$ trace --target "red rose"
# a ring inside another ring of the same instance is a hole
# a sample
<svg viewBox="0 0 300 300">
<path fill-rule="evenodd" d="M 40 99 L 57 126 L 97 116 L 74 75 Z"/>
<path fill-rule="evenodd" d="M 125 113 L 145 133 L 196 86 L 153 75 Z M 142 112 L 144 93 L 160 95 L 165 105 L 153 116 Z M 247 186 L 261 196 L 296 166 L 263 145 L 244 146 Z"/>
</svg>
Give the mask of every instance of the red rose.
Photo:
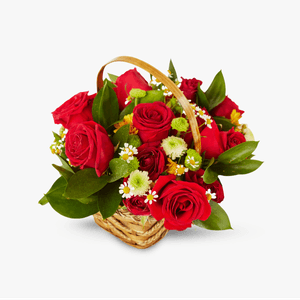
<svg viewBox="0 0 300 300">
<path fill-rule="evenodd" d="M 92 109 L 93 101 L 96 95 L 94 94 L 89 96 L 87 92 L 80 92 L 64 103 L 53 112 L 52 113 L 54 120 L 54 124 L 62 124 L 65 128 L 69 129 L 73 124 L 77 123 L 81 123 L 87 121 L 93 121 L 92 113 Z"/>
<path fill-rule="evenodd" d="M 149 86 L 147 82 L 138 71 L 137 71 L 136 68 L 129 70 L 117 78 L 115 84 L 117 87 L 113 89 L 116 93 L 118 100 L 120 110 L 122 110 L 126 107 L 125 102 L 132 88 L 139 89 L 146 91 L 152 90 L 151 86 Z"/>
<path fill-rule="evenodd" d="M 159 176 L 159 175 L 165 171 L 166 167 L 166 160 L 167 158 L 165 152 L 162 147 L 160 147 L 161 142 L 157 141 L 159 142 L 147 143 L 143 144 L 142 146 L 138 147 L 138 154 L 136 155 L 139 161 L 139 169 L 143 171 L 147 171 L 150 179 L 154 182 Z"/>
<path fill-rule="evenodd" d="M 148 206 L 147 203 L 145 203 L 146 196 L 132 196 L 131 198 L 123 199 L 123 203 L 130 212 L 135 215 L 145 216 L 146 215 L 150 215 L 150 211 Z"/>
<path fill-rule="evenodd" d="M 114 147 L 108 136 L 106 130 L 100 125 L 93 121 L 89 121 L 87 122 L 73 124 L 67 133 L 66 138 L 65 150 L 66 154 L 70 161 L 73 166 L 80 166 L 80 169 L 87 168 L 95 168 L 97 175 L 100 177 L 104 171 L 108 168 L 109 162 L 114 156 Z"/>
<path fill-rule="evenodd" d="M 196 118 L 200 130 L 201 140 L 201 155 L 205 150 L 205 158 L 209 159 L 213 157 L 216 158 L 222 153 L 224 152 L 223 146 L 220 134 L 220 132 L 216 123 L 212 119 L 211 128 L 210 128 L 206 125 L 202 125 L 205 121 L 199 117 Z M 191 144 L 193 140 L 193 138 L 192 134 L 190 131 L 190 127 L 185 135 L 182 135 L 185 141 L 188 144 L 189 148 Z M 208 115 L 207 111 L 203 108 L 203 109 L 206 113 Z"/>
<path fill-rule="evenodd" d="M 202 83 L 203 82 L 194 78 L 192 79 L 185 79 L 181 77 L 182 79 L 181 86 L 180 84 L 180 89 L 188 100 L 192 100 L 192 102 L 195 102 L 196 100 L 196 96 L 198 84 L 200 83 L 200 86 Z"/>
<path fill-rule="evenodd" d="M 226 96 L 224 100 L 217 106 L 210 111 L 210 114 L 213 116 L 217 116 L 224 117 L 228 119 L 231 119 L 231 114 L 233 110 L 234 109 L 242 115 L 244 112 L 245 111 L 240 110 L 236 104 L 227 96 Z"/>
<path fill-rule="evenodd" d="M 224 150 L 225 151 L 241 143 L 246 142 L 245 136 L 240 132 L 236 132 L 233 127 L 229 131 L 225 132 L 224 131 L 220 133 L 223 146 Z"/>
<path fill-rule="evenodd" d="M 185 180 L 189 182 L 193 182 L 197 183 L 201 186 L 207 191 L 209 189 L 210 189 L 212 193 L 216 193 L 216 199 L 210 199 L 218 203 L 222 202 L 224 198 L 224 193 L 222 185 L 219 180 L 217 180 L 211 184 L 206 184 L 203 180 L 204 170 L 202 169 L 197 170 L 199 171 L 188 171 L 185 175 Z"/>
<path fill-rule="evenodd" d="M 211 208 L 206 196 L 206 192 L 204 188 L 197 184 L 192 182 L 180 181 L 176 181 L 176 175 L 169 175 L 167 176 L 160 176 L 157 181 L 153 189 L 158 195 L 157 201 L 149 205 L 151 215 L 157 220 L 165 219 L 164 224 L 165 228 L 171 230 L 184 230 L 189 227 L 191 227 L 192 222 L 197 219 L 204 221 L 207 220 L 211 212 Z"/>
<path fill-rule="evenodd" d="M 171 109 L 161 102 L 156 102 L 152 103 L 147 103 L 139 104 L 134 108 L 133 113 L 133 126 L 138 129 L 138 134 L 143 143 L 149 142 L 160 141 L 163 139 L 168 137 L 168 133 L 171 127 L 171 123 L 174 117 L 175 118 L 174 114 Z"/>
</svg>

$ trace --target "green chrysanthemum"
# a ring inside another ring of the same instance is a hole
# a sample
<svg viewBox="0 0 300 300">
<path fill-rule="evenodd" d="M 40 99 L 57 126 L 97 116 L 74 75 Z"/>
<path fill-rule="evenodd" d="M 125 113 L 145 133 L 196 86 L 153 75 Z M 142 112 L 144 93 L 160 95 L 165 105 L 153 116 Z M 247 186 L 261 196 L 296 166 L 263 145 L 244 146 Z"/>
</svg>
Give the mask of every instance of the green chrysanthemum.
<svg viewBox="0 0 300 300">
<path fill-rule="evenodd" d="M 168 137 L 162 141 L 161 148 L 162 146 L 167 156 L 171 157 L 173 160 L 181 156 L 187 149 L 187 145 L 185 141 L 181 138 L 173 136 L 170 136 Z"/>
<path fill-rule="evenodd" d="M 186 119 L 182 117 L 177 117 L 179 118 L 174 118 L 172 121 L 171 125 L 172 129 L 174 129 L 180 132 L 186 132 L 188 130 L 189 126 L 189 124 Z"/>
<path fill-rule="evenodd" d="M 192 171 L 196 171 L 200 169 L 202 161 L 202 158 L 197 151 L 193 149 L 189 149 L 187 152 L 187 155 L 185 159 L 185 165 L 188 169 Z"/>
<path fill-rule="evenodd" d="M 149 190 L 150 186 L 151 180 L 149 180 L 148 172 L 147 171 L 143 171 L 135 170 L 135 171 L 131 173 L 128 180 L 128 184 L 135 189 L 132 191 L 133 195 L 137 196 L 141 196 L 143 195 Z"/>
</svg>

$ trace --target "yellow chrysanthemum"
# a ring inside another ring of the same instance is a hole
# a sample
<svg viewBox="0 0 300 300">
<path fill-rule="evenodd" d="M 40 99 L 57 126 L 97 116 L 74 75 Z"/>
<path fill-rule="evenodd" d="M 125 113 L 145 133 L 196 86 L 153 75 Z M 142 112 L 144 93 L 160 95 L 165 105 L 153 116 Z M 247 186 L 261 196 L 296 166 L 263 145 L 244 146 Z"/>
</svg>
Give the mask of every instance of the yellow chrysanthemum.
<svg viewBox="0 0 300 300">
<path fill-rule="evenodd" d="M 239 122 L 240 117 L 241 119 L 241 115 L 240 113 L 235 110 L 237 109 L 233 109 L 230 116 L 231 118 L 231 123 L 238 126 L 240 125 Z"/>
<path fill-rule="evenodd" d="M 137 134 L 138 132 L 138 130 L 133 126 L 132 121 L 133 117 L 133 113 L 131 114 L 129 114 L 125 116 L 124 117 L 123 121 L 120 122 L 116 124 L 114 124 L 114 126 L 116 129 L 115 128 L 114 133 L 116 133 L 121 127 L 125 125 L 130 124 L 130 127 L 129 134 Z"/>
<path fill-rule="evenodd" d="M 173 161 L 169 158 L 167 158 L 168 162 L 166 165 L 167 166 L 167 170 L 166 171 L 170 174 L 176 175 L 177 171 L 177 163 Z"/>
</svg>

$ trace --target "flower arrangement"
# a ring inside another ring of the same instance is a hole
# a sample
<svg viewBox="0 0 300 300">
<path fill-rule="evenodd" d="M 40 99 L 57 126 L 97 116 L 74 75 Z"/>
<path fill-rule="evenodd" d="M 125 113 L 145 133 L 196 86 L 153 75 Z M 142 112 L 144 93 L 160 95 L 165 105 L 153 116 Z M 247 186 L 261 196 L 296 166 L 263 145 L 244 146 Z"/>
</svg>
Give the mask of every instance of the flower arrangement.
<svg viewBox="0 0 300 300">
<path fill-rule="evenodd" d="M 109 73 L 109 79 L 102 80 L 103 67 L 98 76 L 98 93 L 91 95 L 86 92 L 79 93 L 65 102 L 52 113 L 55 124 L 61 124 L 60 133 L 54 133 L 55 140 L 50 149 L 60 159 L 62 166 L 52 165 L 61 175 L 39 202 L 43 205 L 49 203 L 55 211 L 66 217 L 81 218 L 97 214 L 104 220 L 111 218 L 118 211 L 123 211 L 132 216 L 138 216 L 138 220 L 144 228 L 151 218 L 162 222 L 166 230 L 185 230 L 193 225 L 212 230 L 224 230 L 232 228 L 229 219 L 220 204 L 224 199 L 224 192 L 219 176 L 229 176 L 249 173 L 257 169 L 263 162 L 251 159 L 258 144 L 248 126 L 239 122 L 244 112 L 226 95 L 224 78 L 221 71 L 216 75 L 206 92 L 201 90 L 202 80 L 179 78 L 171 60 L 169 65 L 168 78 L 146 63 L 130 57 L 120 57 L 119 60 L 127 61 L 142 67 L 150 72 L 150 82 L 146 81 L 134 67 L 118 77 Z"/>
</svg>

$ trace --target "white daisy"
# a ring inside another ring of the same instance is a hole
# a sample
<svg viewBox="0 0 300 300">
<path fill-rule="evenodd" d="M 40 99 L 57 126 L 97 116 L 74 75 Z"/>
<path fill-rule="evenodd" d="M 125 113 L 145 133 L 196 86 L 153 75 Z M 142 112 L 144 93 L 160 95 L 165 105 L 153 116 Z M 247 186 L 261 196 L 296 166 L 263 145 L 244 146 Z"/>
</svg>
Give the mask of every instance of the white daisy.
<svg viewBox="0 0 300 300">
<path fill-rule="evenodd" d="M 158 194 L 157 196 L 156 191 L 149 190 L 148 194 L 145 194 L 146 198 L 144 202 L 146 203 L 150 202 L 149 203 L 151 206 L 153 200 L 155 202 L 157 201 L 156 199 L 158 198 Z"/>
<path fill-rule="evenodd" d="M 194 168 L 196 168 L 200 166 L 200 162 L 195 160 L 193 156 L 191 157 L 192 156 L 187 156 L 186 160 L 187 164 L 189 164 Z"/>
<path fill-rule="evenodd" d="M 186 169 L 184 165 L 178 165 L 176 166 L 175 175 L 176 175 L 180 176 L 189 171 L 189 170 L 187 167 Z"/>
<path fill-rule="evenodd" d="M 132 192 L 134 189 L 134 188 L 130 186 L 126 181 L 125 183 L 121 184 L 119 188 L 119 193 L 122 194 L 122 198 L 129 198 L 134 195 L 133 194 Z"/>
<path fill-rule="evenodd" d="M 216 199 L 216 193 L 212 193 L 211 190 L 212 189 L 208 189 L 206 192 L 206 196 L 208 201 L 210 201 L 212 199 Z"/>
<path fill-rule="evenodd" d="M 134 158 L 130 151 L 127 149 L 126 151 L 122 150 L 119 154 L 121 159 L 122 159 L 128 163 L 130 163 L 130 161 L 134 159 Z"/>
<path fill-rule="evenodd" d="M 126 152 L 129 152 L 127 153 L 131 156 L 138 154 L 138 152 L 137 148 L 133 146 L 128 144 L 129 143 L 124 143 L 124 147 L 121 147 L 120 149 Z"/>
</svg>

